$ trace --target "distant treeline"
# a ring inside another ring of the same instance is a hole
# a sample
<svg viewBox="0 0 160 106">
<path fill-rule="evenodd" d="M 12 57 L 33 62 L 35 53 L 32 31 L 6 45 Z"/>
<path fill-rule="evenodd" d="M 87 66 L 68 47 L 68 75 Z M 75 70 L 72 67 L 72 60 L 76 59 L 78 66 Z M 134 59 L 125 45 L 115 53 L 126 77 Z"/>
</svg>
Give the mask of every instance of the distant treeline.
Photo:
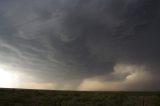
<svg viewBox="0 0 160 106">
<path fill-rule="evenodd" d="M 40 90 L 36 90 L 10 89 L 1 89 L 0 92 L 0 106 L 160 106 L 160 92 L 90 92 L 62 91 L 54 91 Z"/>
</svg>

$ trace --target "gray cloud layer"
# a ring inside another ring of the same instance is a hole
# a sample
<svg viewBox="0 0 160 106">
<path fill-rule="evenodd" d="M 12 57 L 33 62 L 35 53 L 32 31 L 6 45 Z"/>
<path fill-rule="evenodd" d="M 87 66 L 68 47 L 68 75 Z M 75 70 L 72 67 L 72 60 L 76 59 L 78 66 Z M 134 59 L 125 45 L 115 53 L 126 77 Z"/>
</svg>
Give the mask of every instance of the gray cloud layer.
<svg viewBox="0 0 160 106">
<path fill-rule="evenodd" d="M 40 87 L 41 86 L 34 83 L 43 83 L 44 86 L 50 86 L 47 88 L 52 88 L 52 84 L 56 83 L 52 89 L 68 89 L 107 90 L 121 85 L 125 87 L 120 88 L 122 90 L 130 90 L 130 88 L 137 89 L 131 86 L 142 84 L 143 86 L 137 90 L 156 90 L 160 88 L 160 86 L 153 87 L 160 81 L 157 75 L 159 72 L 160 59 L 159 57 L 160 51 L 159 47 L 160 43 L 159 31 L 160 19 L 159 9 L 160 0 L 100 0 L 102 1 L 96 0 L 44 0 L 1 0 L 0 5 L 0 63 L 12 67 L 20 72 L 34 76 L 34 81 L 30 79 L 33 85 Z M 113 69 L 119 65 L 123 67 L 121 71 L 118 75 L 113 75 L 118 69 Z M 127 76 L 134 74 L 138 76 L 133 78 L 136 81 L 128 81 Z M 88 83 L 100 85 L 98 89 L 88 87 Z M 129 66 L 133 67 L 127 71 L 127 72 L 123 71 Z M 143 72 L 137 70 L 145 65 Z M 108 89 L 107 84 L 111 86 Z M 140 73 L 141 77 L 136 73 Z M 92 82 L 96 80 L 96 84 Z M 130 70 L 136 70 L 134 72 Z M 64 85 L 70 83 L 70 85 Z"/>
</svg>

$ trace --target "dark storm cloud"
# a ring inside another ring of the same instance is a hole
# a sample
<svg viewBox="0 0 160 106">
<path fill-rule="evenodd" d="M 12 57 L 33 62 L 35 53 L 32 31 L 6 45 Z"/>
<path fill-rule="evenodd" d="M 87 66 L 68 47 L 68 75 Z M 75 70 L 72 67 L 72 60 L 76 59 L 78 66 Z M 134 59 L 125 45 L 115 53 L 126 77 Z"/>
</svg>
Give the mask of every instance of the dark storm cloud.
<svg viewBox="0 0 160 106">
<path fill-rule="evenodd" d="M 156 0 L 100 0 L 102 1 L 94 0 L 84 0 L 86 1 L 78 0 L 26 0 L 9 0 L 5 1 L 0 1 L 0 58 L 2 64 L 14 65 L 22 71 L 32 74 L 37 80 L 46 81 L 54 81 L 67 83 L 71 80 L 76 79 L 72 86 L 67 89 L 76 89 L 77 85 L 81 84 L 80 88 L 85 89 L 86 79 L 99 76 L 105 77 L 107 78 L 98 78 L 98 80 L 109 81 L 123 80 L 130 75 L 137 75 L 137 72 L 128 71 L 124 73 L 120 71 L 120 75 L 115 75 L 117 64 L 133 65 L 132 69 L 140 69 L 136 67 L 143 65 L 148 66 L 145 75 L 149 76 L 148 73 L 158 73 L 160 60 L 159 56 L 160 52 L 159 46 L 160 44 L 159 30 L 160 20 L 159 7 L 160 1 Z M 108 88 L 106 86 L 102 86 L 102 89 Z M 59 89 L 62 88 L 62 85 L 58 85 Z M 155 83 L 157 83 L 159 79 L 157 77 Z M 122 82 L 127 85 L 130 82 Z M 125 66 L 122 65 L 122 70 Z"/>
<path fill-rule="evenodd" d="M 157 25 L 159 18 L 158 10 L 158 6 L 156 7 L 158 1 L 144 1 L 138 2 L 134 4 L 127 4 L 126 1 L 118 1 L 121 3 L 119 3 L 115 0 L 109 2 L 108 4 L 109 1 L 103 1 L 103 2 L 96 1 L 92 5 L 92 2 L 88 2 L 88 4 L 84 1 L 82 1 L 81 5 L 79 5 L 78 4 L 79 8 L 74 10 L 73 14 L 69 15 L 67 27 L 69 27 L 71 31 L 76 28 L 81 30 L 81 36 L 87 37 L 86 38 L 88 43 L 89 49 L 94 50 L 94 53 L 98 51 L 99 56 L 110 57 L 109 55 L 113 55 L 113 58 L 115 55 L 115 59 L 120 58 L 124 58 L 123 54 L 129 56 L 129 57 L 134 56 L 138 57 L 136 58 L 131 58 L 134 60 L 138 61 L 140 60 L 144 62 L 145 61 L 149 59 L 154 61 L 159 53 L 159 48 L 158 50 L 159 42 L 159 35 L 158 37 L 159 31 Z M 99 4 L 102 2 L 103 4 L 99 5 L 96 4 L 100 3 Z M 157 52 L 152 52 L 152 51 L 156 51 Z M 121 50 L 123 50 L 122 52 L 121 54 Z M 154 29 L 152 28 L 155 27 Z M 113 59 L 112 57 L 111 60 Z"/>
</svg>

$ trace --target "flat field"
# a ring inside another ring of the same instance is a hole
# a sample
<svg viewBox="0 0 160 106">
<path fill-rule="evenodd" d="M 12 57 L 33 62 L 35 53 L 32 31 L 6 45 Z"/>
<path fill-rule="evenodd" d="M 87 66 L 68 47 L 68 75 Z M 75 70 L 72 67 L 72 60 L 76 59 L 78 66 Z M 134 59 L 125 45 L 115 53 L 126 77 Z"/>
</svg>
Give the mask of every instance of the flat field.
<svg viewBox="0 0 160 106">
<path fill-rule="evenodd" d="M 135 92 L 120 92 L 122 91 L 117 92 L 97 91 L 65 91 L 45 90 L 36 90 L 18 89 L 0 89 L 0 106 L 160 106 L 160 92 Z"/>
</svg>

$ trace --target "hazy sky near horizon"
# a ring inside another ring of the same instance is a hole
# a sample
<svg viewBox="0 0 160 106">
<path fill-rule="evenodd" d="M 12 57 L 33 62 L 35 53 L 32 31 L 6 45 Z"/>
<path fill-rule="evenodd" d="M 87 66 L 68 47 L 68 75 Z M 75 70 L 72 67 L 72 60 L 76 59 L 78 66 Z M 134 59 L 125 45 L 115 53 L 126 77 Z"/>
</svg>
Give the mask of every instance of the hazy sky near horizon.
<svg viewBox="0 0 160 106">
<path fill-rule="evenodd" d="M 42 89 L 71 90 L 160 90 L 160 9 L 160 0 L 0 0 L 0 87 L 10 87 L 21 88 Z"/>
</svg>

